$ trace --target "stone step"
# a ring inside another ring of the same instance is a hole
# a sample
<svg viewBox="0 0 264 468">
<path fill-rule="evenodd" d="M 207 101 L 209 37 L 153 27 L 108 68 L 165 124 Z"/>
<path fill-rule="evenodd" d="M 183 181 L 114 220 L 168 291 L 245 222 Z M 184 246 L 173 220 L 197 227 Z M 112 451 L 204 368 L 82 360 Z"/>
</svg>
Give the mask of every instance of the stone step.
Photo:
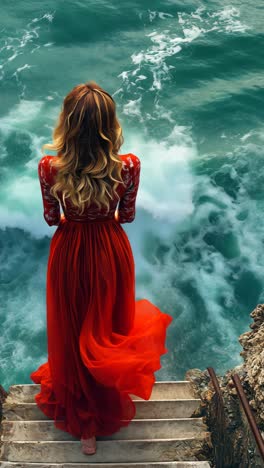
<svg viewBox="0 0 264 468">
<path fill-rule="evenodd" d="M 187 418 L 192 417 L 195 411 L 199 410 L 201 399 L 195 399 L 155 400 L 141 400 L 135 400 L 136 410 L 136 414 L 134 419 L 164 419 Z M 22 420 L 26 421 L 39 420 L 48 420 L 48 418 L 38 407 L 36 403 L 16 403 L 12 402 L 6 398 L 3 405 L 3 419 L 12 420 Z"/>
<path fill-rule="evenodd" d="M 195 397 L 191 386 L 190 381 L 155 381 L 150 399 L 154 400 L 163 399 L 192 399 Z M 8 391 L 9 393 L 8 399 L 16 400 L 18 402 L 24 402 L 30 403 L 34 402 L 34 395 L 40 392 L 40 385 L 36 384 L 25 384 L 23 385 L 14 385 L 10 386 Z M 141 399 L 139 396 L 131 395 L 132 399 Z"/>
<path fill-rule="evenodd" d="M 110 463 L 96 463 L 96 468 L 210 468 L 210 464 L 206 461 L 173 461 L 171 462 L 161 462 L 139 463 L 118 463 L 114 464 Z M 92 463 L 65 463 L 61 464 L 53 463 L 41 463 L 7 462 L 2 462 L 1 468 L 94 468 L 95 465 Z"/>
<path fill-rule="evenodd" d="M 132 439 L 160 439 L 184 437 L 199 435 L 207 431 L 207 427 L 201 418 L 182 418 L 178 419 L 133 419 L 128 426 L 122 428 L 116 433 L 106 436 L 97 436 L 97 440 Z M 14 421 L 2 420 L 2 427 L 3 427 L 1 440 L 28 441 L 48 441 L 79 440 L 66 432 L 55 427 L 54 422 L 49 420 L 45 421 Z"/>
<path fill-rule="evenodd" d="M 197 460 L 196 454 L 199 453 L 209 434 L 209 433 L 200 437 L 195 437 L 168 439 L 130 440 L 119 440 L 97 441 L 97 450 L 95 454 L 89 457 L 93 463 L 119 463 L 136 462 L 179 461 L 188 460 L 188 461 Z M 32 461 L 42 463 L 45 461 L 45 467 L 50 463 L 83 463 L 87 462 L 87 456 L 81 452 L 80 441 L 44 441 L 38 442 L 13 441 L 2 444 L 0 459 L 3 461 L 28 462 Z"/>
</svg>

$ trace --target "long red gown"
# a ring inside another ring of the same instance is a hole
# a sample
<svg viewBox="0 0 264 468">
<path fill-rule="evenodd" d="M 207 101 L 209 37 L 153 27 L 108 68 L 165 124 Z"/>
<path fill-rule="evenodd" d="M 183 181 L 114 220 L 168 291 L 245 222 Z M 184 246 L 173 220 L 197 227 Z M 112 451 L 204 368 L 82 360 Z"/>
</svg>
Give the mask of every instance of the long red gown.
<svg viewBox="0 0 264 468">
<path fill-rule="evenodd" d="M 167 329 L 173 318 L 146 299 L 135 300 L 135 268 L 133 255 L 128 237 L 121 224 L 134 221 L 135 206 L 140 176 L 140 159 L 131 153 L 119 156 L 122 160 L 122 176 L 126 186 L 118 185 L 120 198 L 117 221 L 114 216 L 119 201 L 112 201 L 109 213 L 95 205 L 89 207 L 81 216 L 66 198 L 66 209 L 48 192 L 54 181 L 55 169 L 51 162 L 55 156 L 47 155 L 42 157 L 37 165 L 44 209 L 44 218 L 48 224 L 58 226 L 51 240 L 47 267 L 46 286 L 47 338 L 48 360 L 29 375 L 32 381 L 41 385 L 35 400 L 39 408 L 48 418 L 53 420 L 56 427 L 69 433 L 78 438 L 109 435 L 128 425 L 135 415 L 136 407 L 130 395 L 136 395 L 146 400 L 150 398 L 155 379 L 154 372 L 161 368 L 160 357 L 169 351 L 165 346 Z M 60 204 L 63 210 L 65 218 L 60 213 Z"/>
</svg>

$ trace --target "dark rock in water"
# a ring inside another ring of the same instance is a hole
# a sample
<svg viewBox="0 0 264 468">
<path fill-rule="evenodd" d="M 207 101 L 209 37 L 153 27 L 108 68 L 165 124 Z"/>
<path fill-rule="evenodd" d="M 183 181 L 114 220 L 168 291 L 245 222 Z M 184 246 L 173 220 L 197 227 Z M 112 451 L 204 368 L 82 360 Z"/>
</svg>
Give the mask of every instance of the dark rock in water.
<svg viewBox="0 0 264 468">
<path fill-rule="evenodd" d="M 239 399 L 232 377 L 235 373 L 239 375 L 240 380 L 259 429 L 264 439 L 264 304 L 259 304 L 250 315 L 255 320 L 250 325 L 251 330 L 240 335 L 239 341 L 243 349 L 240 354 L 244 358 L 244 363 L 226 372 L 223 376 L 217 375 L 222 397 L 222 403 L 216 394 L 209 375 L 208 370 L 192 369 L 188 370 L 185 375 L 186 380 L 191 381 L 194 393 L 201 399 L 201 414 L 205 419 L 212 436 L 213 449 L 210 458 L 212 465 L 218 468 L 264 468 L 264 463 L 261 457 L 253 435 Z"/>
</svg>

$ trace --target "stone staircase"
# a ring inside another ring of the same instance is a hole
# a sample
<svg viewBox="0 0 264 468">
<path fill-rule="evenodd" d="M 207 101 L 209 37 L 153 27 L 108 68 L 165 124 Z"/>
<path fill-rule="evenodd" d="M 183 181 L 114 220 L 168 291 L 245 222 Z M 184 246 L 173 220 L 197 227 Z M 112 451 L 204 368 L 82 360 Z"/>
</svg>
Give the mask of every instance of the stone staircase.
<svg viewBox="0 0 264 468">
<path fill-rule="evenodd" d="M 184 468 L 190 467 L 205 468 L 212 466 L 206 461 L 198 461 L 201 448 L 205 445 L 211 443 L 210 434 L 201 417 L 196 417 L 195 414 L 199 414 L 200 399 L 195 398 L 189 381 L 161 381 L 154 384 L 151 398 L 147 401 L 131 394 L 136 406 L 136 415 L 129 425 L 112 435 L 97 437 L 97 451 L 95 455 L 86 455 L 81 452 L 80 440 L 55 427 L 53 421 L 49 419 L 38 409 L 33 396 L 40 391 L 40 385 L 14 385 L 9 388 L 8 395 L 3 404 L 3 412 L 0 457 L 0 468 L 92 468 L 95 463 L 98 468 Z"/>
</svg>

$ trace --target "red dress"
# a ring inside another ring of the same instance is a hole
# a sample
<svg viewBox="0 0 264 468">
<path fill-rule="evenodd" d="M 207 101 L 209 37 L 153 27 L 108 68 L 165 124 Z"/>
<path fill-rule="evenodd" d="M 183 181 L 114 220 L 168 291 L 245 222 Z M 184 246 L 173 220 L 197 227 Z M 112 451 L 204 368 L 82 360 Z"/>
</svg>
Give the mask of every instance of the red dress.
<svg viewBox="0 0 264 468">
<path fill-rule="evenodd" d="M 48 418 L 53 420 L 56 427 L 69 433 L 78 438 L 113 434 L 134 419 L 136 409 L 130 395 L 136 395 L 146 400 L 150 398 L 155 379 L 154 372 L 161 368 L 160 357 L 169 351 L 165 346 L 167 329 L 173 318 L 146 299 L 135 300 L 135 268 L 133 255 L 128 237 L 120 223 L 133 222 L 135 215 L 135 206 L 140 176 L 140 161 L 138 157 L 130 153 L 119 157 L 123 160 L 122 175 L 125 185 L 119 184 L 117 191 L 120 196 L 118 222 L 114 217 L 118 200 L 112 200 L 109 213 L 104 209 L 99 210 L 97 206 L 90 206 L 81 216 L 66 198 L 66 208 L 62 207 L 65 218 L 60 215 L 60 203 L 50 194 L 49 189 L 54 183 L 55 168 L 51 163 L 54 156 L 46 155 L 39 160 L 38 171 L 44 208 L 44 218 L 48 224 L 58 226 L 51 240 L 47 267 L 46 294 L 48 360 L 29 375 L 31 380 L 41 386 L 35 400 L 40 409 Z"/>
</svg>

